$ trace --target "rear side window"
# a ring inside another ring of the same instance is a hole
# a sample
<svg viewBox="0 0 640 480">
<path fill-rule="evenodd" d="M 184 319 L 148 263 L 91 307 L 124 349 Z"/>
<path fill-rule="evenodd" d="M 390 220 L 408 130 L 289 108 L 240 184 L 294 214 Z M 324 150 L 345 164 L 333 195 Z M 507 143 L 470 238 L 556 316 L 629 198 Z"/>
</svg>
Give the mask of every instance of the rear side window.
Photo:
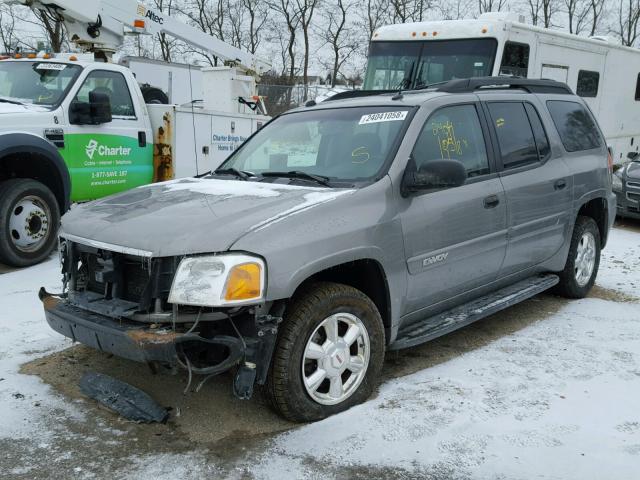
<svg viewBox="0 0 640 480">
<path fill-rule="evenodd" d="M 474 105 L 457 105 L 443 108 L 435 112 L 426 122 L 416 142 L 412 155 L 418 169 L 427 162 L 442 159 L 452 159 L 457 160 L 464 164 L 468 177 L 472 177 L 489 173 L 489 166 L 484 136 L 476 109 Z"/>
<path fill-rule="evenodd" d="M 580 104 L 576 102 L 551 100 L 547 102 L 547 106 L 557 129 L 565 149 L 569 152 L 588 150 L 602 146 L 602 142 L 600 134 L 595 122 L 589 112 Z"/>
<path fill-rule="evenodd" d="M 585 97 L 596 97 L 598 92 L 599 80 L 599 72 L 580 70 L 578 74 L 578 78 L 576 92 L 578 96 Z"/>
<path fill-rule="evenodd" d="M 535 107 L 528 103 L 524 103 L 525 107 L 533 132 L 540 160 L 545 160 L 550 153 L 550 146 L 548 138 L 538 113 Z"/>
<path fill-rule="evenodd" d="M 529 60 L 529 45 L 520 43 L 507 42 L 504 48 L 500 71 L 500 75 L 509 75 L 527 77 Z"/>
<path fill-rule="evenodd" d="M 638 101 L 640 100 L 640 72 L 637 77 L 637 80 L 635 92 L 635 100 Z"/>
<path fill-rule="evenodd" d="M 523 104 L 518 102 L 490 102 L 488 106 L 494 127 L 497 135 L 503 166 L 507 169 L 539 161 L 537 146 L 527 113 Z"/>
</svg>

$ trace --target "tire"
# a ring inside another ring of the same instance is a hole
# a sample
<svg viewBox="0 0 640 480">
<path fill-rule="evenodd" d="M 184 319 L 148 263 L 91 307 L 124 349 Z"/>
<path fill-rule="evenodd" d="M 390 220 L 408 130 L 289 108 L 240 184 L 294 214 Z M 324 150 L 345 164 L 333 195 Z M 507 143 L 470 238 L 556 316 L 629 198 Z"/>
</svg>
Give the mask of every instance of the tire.
<svg viewBox="0 0 640 480">
<path fill-rule="evenodd" d="M 160 89 L 149 85 L 144 85 L 141 87 L 141 91 L 146 104 L 168 104 L 169 100 L 168 96 Z"/>
<path fill-rule="evenodd" d="M 60 221 L 60 211 L 57 199 L 48 187 L 37 181 L 30 179 L 11 179 L 0 184 L 0 224 L 2 228 L 0 232 L 0 262 L 15 267 L 23 267 L 36 264 L 47 258 L 57 243 L 57 232 Z"/>
<path fill-rule="evenodd" d="M 559 275 L 560 281 L 555 288 L 556 293 L 567 298 L 584 298 L 590 291 L 595 281 L 599 266 L 601 250 L 601 241 L 600 234 L 597 224 L 591 217 L 579 216 L 575 224 L 568 256 L 564 270 Z"/>
<path fill-rule="evenodd" d="M 385 337 L 382 319 L 374 303 L 362 292 L 352 287 L 335 283 L 321 282 L 313 284 L 294 299 L 287 309 L 280 329 L 267 383 L 267 392 L 275 409 L 284 417 L 295 422 L 316 421 L 345 410 L 366 400 L 372 393 L 378 381 L 384 358 Z M 312 338 L 315 344 L 332 351 L 322 353 L 309 346 Z M 336 319 L 337 337 L 330 334 L 332 319 Z M 333 395 L 339 390 L 332 390 L 331 385 L 338 385 L 338 377 L 342 386 L 340 395 Z M 357 327 L 357 336 L 351 335 L 344 340 L 347 331 L 356 332 L 352 327 Z M 326 368 L 324 380 L 313 382 L 322 377 L 321 366 Z M 304 384 L 305 378 L 316 387 L 310 389 Z M 351 337 L 355 338 L 348 348 L 347 344 Z"/>
</svg>

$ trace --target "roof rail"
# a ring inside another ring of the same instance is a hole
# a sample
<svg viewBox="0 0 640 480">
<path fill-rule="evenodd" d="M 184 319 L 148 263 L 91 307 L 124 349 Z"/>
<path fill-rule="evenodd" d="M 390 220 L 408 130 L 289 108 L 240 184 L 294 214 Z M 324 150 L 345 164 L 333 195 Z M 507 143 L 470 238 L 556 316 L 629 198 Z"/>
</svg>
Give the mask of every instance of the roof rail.
<svg viewBox="0 0 640 480">
<path fill-rule="evenodd" d="M 324 100 L 324 102 L 329 101 L 337 100 L 370 96 L 392 93 L 397 92 L 397 90 L 350 90 L 338 93 Z"/>
<path fill-rule="evenodd" d="M 458 93 L 471 92 L 482 89 L 488 90 L 497 89 L 521 89 L 531 93 L 544 93 L 573 94 L 569 86 L 564 83 L 553 80 L 543 79 L 533 79 L 514 77 L 473 77 L 475 78 L 460 79 L 452 80 L 437 87 L 437 91 L 451 93 Z"/>
</svg>

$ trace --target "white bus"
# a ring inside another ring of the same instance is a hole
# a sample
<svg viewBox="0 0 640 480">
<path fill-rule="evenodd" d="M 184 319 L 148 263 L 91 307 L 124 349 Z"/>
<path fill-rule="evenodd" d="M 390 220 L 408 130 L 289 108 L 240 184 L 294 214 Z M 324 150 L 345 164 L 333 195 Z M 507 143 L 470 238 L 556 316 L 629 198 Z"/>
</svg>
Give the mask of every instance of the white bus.
<svg viewBox="0 0 640 480">
<path fill-rule="evenodd" d="M 640 50 L 615 44 L 602 37 L 587 38 L 528 25 L 516 15 L 507 13 L 486 13 L 476 20 L 458 20 L 412 23 L 384 26 L 374 32 L 370 45 L 367 69 L 363 86 L 363 90 L 389 90 L 423 88 L 428 85 L 457 78 L 489 76 L 515 76 L 552 79 L 567 83 L 578 96 L 583 96 L 598 119 L 606 137 L 615 163 L 624 163 L 629 153 L 638 152 L 640 137 Z"/>
</svg>

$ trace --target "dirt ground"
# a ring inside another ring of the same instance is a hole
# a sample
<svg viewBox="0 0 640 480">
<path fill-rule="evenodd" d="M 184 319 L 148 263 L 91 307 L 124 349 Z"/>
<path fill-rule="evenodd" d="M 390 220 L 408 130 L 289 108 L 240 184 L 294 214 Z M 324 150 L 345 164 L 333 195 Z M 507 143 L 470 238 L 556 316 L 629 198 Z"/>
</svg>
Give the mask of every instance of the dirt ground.
<svg viewBox="0 0 640 480">
<path fill-rule="evenodd" d="M 176 455 L 201 451 L 213 477 L 252 478 L 250 473 L 237 466 L 239 461 L 245 462 L 265 449 L 273 435 L 298 427 L 278 417 L 259 389 L 250 401 L 241 401 L 234 398 L 231 389 L 232 374 L 211 378 L 199 392 L 192 392 L 202 378 L 194 377 L 189 394 L 184 394 L 188 376 L 183 372 L 173 375 L 165 373 L 153 374 L 147 367 L 78 345 L 22 365 L 21 373 L 38 376 L 71 403 L 82 405 L 82 410 L 91 414 L 72 419 L 52 410 L 49 416 L 55 439 L 41 442 L 18 440 L 14 441 L 0 440 L 0 478 L 8 478 L 2 474 L 27 453 L 32 456 L 32 468 L 24 472 L 12 472 L 11 478 L 72 478 L 80 475 L 83 464 L 99 479 L 122 467 L 122 456 Z M 403 376 L 437 365 L 543 320 L 548 315 L 556 312 L 568 301 L 549 294 L 543 294 L 461 330 L 424 345 L 387 354 L 383 374 L 383 381 Z M 171 408 L 171 417 L 166 425 L 140 425 L 126 421 L 81 394 L 77 385 L 81 377 L 87 371 L 105 373 L 142 389 L 163 405 Z M 325 472 L 333 476 L 348 478 L 398 478 L 398 471 L 354 467 L 341 473 Z M 632 297 L 596 286 L 590 297 L 619 302 L 638 301 Z M 640 222 L 618 222 L 623 228 L 640 232 Z M 310 469 L 320 468 L 309 464 Z"/>
</svg>

